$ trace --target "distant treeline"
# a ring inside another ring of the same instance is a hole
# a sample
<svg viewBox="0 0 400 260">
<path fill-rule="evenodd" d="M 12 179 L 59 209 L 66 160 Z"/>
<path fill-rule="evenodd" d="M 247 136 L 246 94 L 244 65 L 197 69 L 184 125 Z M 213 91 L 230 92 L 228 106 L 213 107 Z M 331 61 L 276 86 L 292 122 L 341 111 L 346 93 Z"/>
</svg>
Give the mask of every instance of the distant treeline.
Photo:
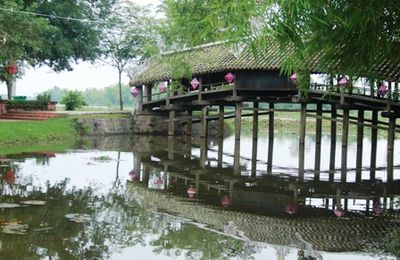
<svg viewBox="0 0 400 260">
<path fill-rule="evenodd" d="M 101 89 L 93 88 L 85 89 L 82 93 L 88 105 L 93 106 L 109 106 L 107 107 L 119 106 L 119 94 L 118 85 L 113 85 Z M 129 87 L 126 85 L 122 85 L 122 91 L 123 101 L 124 107 L 135 107 L 135 100 L 132 96 L 129 91 Z M 68 89 L 63 89 L 58 87 L 54 87 L 44 92 L 51 95 L 51 100 L 53 101 L 60 102 L 63 96 Z"/>
</svg>

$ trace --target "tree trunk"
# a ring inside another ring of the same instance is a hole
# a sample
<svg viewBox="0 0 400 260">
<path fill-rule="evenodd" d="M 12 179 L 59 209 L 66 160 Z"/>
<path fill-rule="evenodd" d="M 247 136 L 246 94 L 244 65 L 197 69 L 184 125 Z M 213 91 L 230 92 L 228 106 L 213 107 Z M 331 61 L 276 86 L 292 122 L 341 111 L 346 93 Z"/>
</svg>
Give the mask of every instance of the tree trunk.
<svg viewBox="0 0 400 260">
<path fill-rule="evenodd" d="M 119 72 L 119 94 L 120 104 L 120 108 L 121 112 L 123 110 L 123 106 L 122 93 L 122 89 L 121 78 L 122 70 L 117 71 Z"/>
<path fill-rule="evenodd" d="M 12 80 L 6 80 L 7 90 L 7 94 L 8 100 L 11 100 L 12 98 L 12 92 L 13 84 Z"/>
</svg>

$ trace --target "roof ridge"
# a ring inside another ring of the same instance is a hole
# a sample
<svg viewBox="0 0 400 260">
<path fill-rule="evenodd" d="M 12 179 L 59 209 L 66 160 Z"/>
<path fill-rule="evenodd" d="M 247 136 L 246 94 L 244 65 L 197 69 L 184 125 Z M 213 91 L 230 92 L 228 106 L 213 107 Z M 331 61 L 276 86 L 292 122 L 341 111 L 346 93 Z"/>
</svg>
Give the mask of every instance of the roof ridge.
<svg viewBox="0 0 400 260">
<path fill-rule="evenodd" d="M 173 54 L 181 53 L 189 51 L 197 50 L 198 49 L 202 49 L 219 45 L 221 45 L 225 44 L 229 42 L 230 41 L 226 40 L 224 41 L 218 41 L 195 46 L 174 50 L 163 52 L 160 53 L 161 56 L 165 56 Z"/>
</svg>

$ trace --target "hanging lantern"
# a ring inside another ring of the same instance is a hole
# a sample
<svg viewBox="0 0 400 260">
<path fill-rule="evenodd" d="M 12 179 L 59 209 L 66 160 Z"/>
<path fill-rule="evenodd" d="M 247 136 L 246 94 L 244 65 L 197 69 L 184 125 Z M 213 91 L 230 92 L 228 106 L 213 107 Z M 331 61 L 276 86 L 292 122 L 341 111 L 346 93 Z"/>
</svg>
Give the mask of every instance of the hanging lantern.
<svg viewBox="0 0 400 260">
<path fill-rule="evenodd" d="M 8 170 L 5 175 L 4 178 L 7 184 L 12 185 L 10 184 L 14 184 L 16 178 L 14 172 L 12 170 Z"/>
<path fill-rule="evenodd" d="M 226 74 L 224 78 L 225 78 L 225 79 L 228 83 L 232 83 L 235 79 L 235 75 L 229 72 L 229 73 Z"/>
<path fill-rule="evenodd" d="M 194 90 L 197 89 L 200 84 L 199 80 L 198 80 L 196 77 L 192 79 L 191 84 L 191 85 Z"/>
<path fill-rule="evenodd" d="M 10 65 L 6 66 L 6 68 L 7 72 L 11 75 L 15 74 L 17 71 L 17 65 Z"/>
<path fill-rule="evenodd" d="M 290 80 L 294 82 L 297 81 L 297 74 L 296 73 L 292 74 L 289 78 Z"/>
<path fill-rule="evenodd" d="M 380 97 L 384 97 L 388 91 L 388 90 L 387 86 L 383 83 L 381 83 L 378 88 L 378 93 Z"/>
<path fill-rule="evenodd" d="M 231 200 L 228 195 L 224 195 L 221 199 L 221 205 L 223 208 L 227 208 L 230 204 L 231 206 Z"/>
<path fill-rule="evenodd" d="M 189 198 L 193 198 L 196 194 L 197 192 L 196 188 L 192 185 L 190 185 L 187 191 L 187 192 Z"/>
<path fill-rule="evenodd" d="M 345 212 L 342 208 L 340 204 L 339 206 L 338 206 L 334 209 L 334 213 L 338 218 L 339 216 L 339 218 L 344 216 L 345 214 Z"/>
<path fill-rule="evenodd" d="M 166 87 L 164 83 L 162 81 L 159 85 L 159 92 L 164 93 L 162 92 L 166 92 Z"/>
<path fill-rule="evenodd" d="M 140 92 L 140 90 L 136 87 L 131 87 L 130 90 L 130 94 L 131 92 L 132 96 L 136 97 Z"/>
<path fill-rule="evenodd" d="M 285 211 L 287 214 L 292 215 L 297 213 L 298 212 L 298 208 L 297 204 L 293 203 L 291 203 L 287 205 Z"/>
<path fill-rule="evenodd" d="M 338 84 L 340 86 L 347 86 L 349 83 L 349 79 L 348 81 L 347 77 L 343 76 L 343 77 L 339 79 Z"/>
</svg>

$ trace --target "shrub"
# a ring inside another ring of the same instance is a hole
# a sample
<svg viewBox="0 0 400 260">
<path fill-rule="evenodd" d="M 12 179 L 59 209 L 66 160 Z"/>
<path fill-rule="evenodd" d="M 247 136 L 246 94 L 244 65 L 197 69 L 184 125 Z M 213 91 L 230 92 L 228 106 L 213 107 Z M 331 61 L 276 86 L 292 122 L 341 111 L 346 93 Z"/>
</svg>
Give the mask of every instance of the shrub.
<svg viewBox="0 0 400 260">
<path fill-rule="evenodd" d="M 87 102 L 86 104 L 83 94 L 79 91 L 75 90 L 73 91 L 67 91 L 62 98 L 61 103 L 65 105 L 65 109 L 68 110 L 72 111 L 87 105 Z"/>
<path fill-rule="evenodd" d="M 36 100 L 40 103 L 46 104 L 51 101 L 51 95 L 48 93 L 44 92 L 41 94 L 37 95 Z"/>
</svg>

